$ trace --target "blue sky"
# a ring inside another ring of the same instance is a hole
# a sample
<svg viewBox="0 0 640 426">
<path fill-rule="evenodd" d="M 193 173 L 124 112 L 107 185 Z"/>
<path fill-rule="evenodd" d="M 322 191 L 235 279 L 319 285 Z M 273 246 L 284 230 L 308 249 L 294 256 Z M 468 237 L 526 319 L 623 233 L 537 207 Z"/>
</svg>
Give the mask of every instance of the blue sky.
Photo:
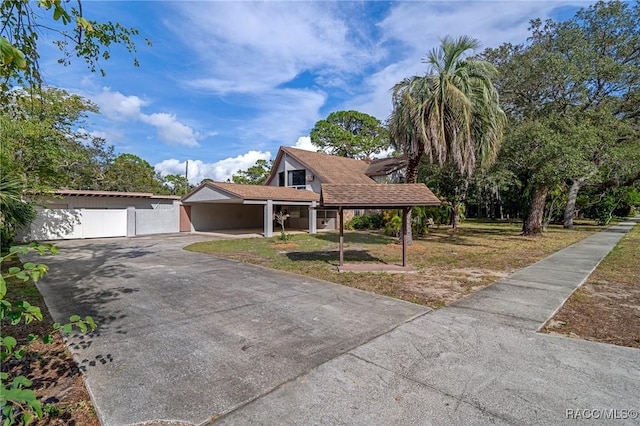
<svg viewBox="0 0 640 426">
<path fill-rule="evenodd" d="M 84 15 L 97 21 L 112 20 L 141 31 L 137 40 L 139 67 L 133 68 L 132 58 L 123 48 L 114 47 L 111 60 L 102 63 L 107 73 L 106 77 L 90 73 L 78 59 L 68 68 L 55 63 L 57 57 L 53 48 L 45 49 L 41 63 L 47 84 L 81 94 L 98 104 L 102 114 L 90 117 L 85 127 L 88 132 L 105 137 L 120 152 L 132 153 L 146 160 L 162 173 L 184 173 L 184 162 L 189 159 L 190 181 L 195 184 L 206 177 L 224 181 L 237 169 L 245 169 L 257 160 L 274 158 L 280 145 L 310 147 L 308 136 L 316 121 L 337 110 L 355 109 L 385 120 L 391 111 L 390 87 L 405 77 L 427 71 L 421 60 L 445 36 L 468 35 L 479 39 L 483 47 L 495 47 L 505 42 L 520 43 L 526 40 L 529 20 L 535 18 L 562 20 L 571 17 L 577 9 L 591 3 L 582 0 L 566 1 L 498 1 L 320 2 L 84 1 Z M 146 46 L 144 38 L 152 40 L 153 47 Z"/>
</svg>

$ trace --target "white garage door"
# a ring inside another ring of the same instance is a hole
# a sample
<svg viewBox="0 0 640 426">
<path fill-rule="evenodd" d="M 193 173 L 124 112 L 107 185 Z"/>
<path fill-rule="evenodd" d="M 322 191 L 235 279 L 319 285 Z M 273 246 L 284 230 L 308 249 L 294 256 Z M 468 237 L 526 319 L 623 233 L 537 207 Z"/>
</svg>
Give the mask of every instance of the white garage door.
<svg viewBox="0 0 640 426">
<path fill-rule="evenodd" d="M 113 237 L 123 237 L 127 235 L 127 211 L 123 209 L 105 210 L 81 209 L 44 209 L 38 211 L 37 219 L 31 224 L 31 234 L 28 238 L 36 240 L 46 240 Z"/>
</svg>

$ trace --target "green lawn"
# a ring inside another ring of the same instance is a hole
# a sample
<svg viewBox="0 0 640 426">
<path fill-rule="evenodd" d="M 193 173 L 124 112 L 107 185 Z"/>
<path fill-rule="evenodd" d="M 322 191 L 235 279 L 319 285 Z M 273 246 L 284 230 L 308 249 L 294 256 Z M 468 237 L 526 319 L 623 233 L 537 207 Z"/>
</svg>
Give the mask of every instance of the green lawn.
<svg viewBox="0 0 640 426">
<path fill-rule="evenodd" d="M 573 230 L 565 230 L 558 226 L 551 226 L 544 236 L 536 238 L 519 236 L 521 225 L 517 223 L 466 221 L 456 231 L 446 227 L 435 228 L 427 235 L 416 240 L 408 250 L 409 263 L 419 269 L 417 273 L 404 274 L 356 273 L 341 273 L 337 272 L 338 258 L 338 234 L 334 232 L 314 235 L 305 234 L 293 235 L 289 242 L 280 242 L 276 237 L 267 239 L 263 238 L 239 239 L 205 242 L 190 245 L 185 249 L 318 278 L 437 308 L 445 305 L 469 293 L 485 286 L 560 249 L 578 241 L 602 228 L 586 223 Z M 377 232 L 350 231 L 345 233 L 345 262 L 401 263 L 402 249 L 396 238 L 389 237 Z"/>
</svg>

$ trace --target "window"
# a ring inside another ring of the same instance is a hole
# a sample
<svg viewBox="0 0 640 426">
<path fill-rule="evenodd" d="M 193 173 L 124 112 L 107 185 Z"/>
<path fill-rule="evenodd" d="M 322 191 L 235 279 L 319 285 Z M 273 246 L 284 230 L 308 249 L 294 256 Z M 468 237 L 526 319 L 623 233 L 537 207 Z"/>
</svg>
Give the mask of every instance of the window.
<svg viewBox="0 0 640 426">
<path fill-rule="evenodd" d="M 288 179 L 287 186 L 293 187 L 297 187 L 301 189 L 306 188 L 306 172 L 303 168 L 302 170 L 294 170 L 288 171 Z"/>
<path fill-rule="evenodd" d="M 285 186 L 285 172 L 283 171 L 278 174 L 278 186 L 282 186 L 281 187 Z"/>
</svg>

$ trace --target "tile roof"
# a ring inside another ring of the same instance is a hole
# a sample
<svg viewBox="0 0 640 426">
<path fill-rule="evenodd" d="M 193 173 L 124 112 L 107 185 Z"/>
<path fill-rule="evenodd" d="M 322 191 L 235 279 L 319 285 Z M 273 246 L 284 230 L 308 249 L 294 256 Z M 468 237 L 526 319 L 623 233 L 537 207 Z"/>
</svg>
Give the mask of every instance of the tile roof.
<svg viewBox="0 0 640 426">
<path fill-rule="evenodd" d="M 85 190 L 73 190 L 61 189 L 53 192 L 53 195 L 66 196 L 82 196 L 105 197 L 119 197 L 140 198 L 161 199 L 180 200 L 181 196 L 169 195 L 157 195 L 150 193 L 128 192 L 107 191 Z"/>
<path fill-rule="evenodd" d="M 219 190 L 236 197 L 245 200 L 276 200 L 281 201 L 304 202 L 319 201 L 319 194 L 312 191 L 303 190 L 287 187 L 280 187 L 260 185 L 239 184 L 231 183 L 207 181 L 196 188 L 188 194 L 182 199 L 185 199 L 204 186 Z"/>
<path fill-rule="evenodd" d="M 425 184 L 394 184 L 358 185 L 350 184 L 346 185 L 326 184 L 322 184 L 321 201 L 321 205 L 329 207 L 337 207 L 339 206 L 356 208 L 393 208 L 417 206 L 439 206 L 441 202 Z"/>
<path fill-rule="evenodd" d="M 407 159 L 404 157 L 392 157 L 388 158 L 380 159 L 375 159 L 370 162 L 364 173 L 368 176 L 382 176 L 387 175 L 394 172 L 407 166 Z"/>
<path fill-rule="evenodd" d="M 291 156 L 314 174 L 319 179 L 321 183 L 335 184 L 347 182 L 355 184 L 376 184 L 376 182 L 365 174 L 366 169 L 370 166 L 365 161 L 305 150 L 281 146 L 279 152 L 274 164 L 278 164 L 283 154 Z M 275 168 L 267 180 L 267 186 L 276 175 Z"/>
</svg>

